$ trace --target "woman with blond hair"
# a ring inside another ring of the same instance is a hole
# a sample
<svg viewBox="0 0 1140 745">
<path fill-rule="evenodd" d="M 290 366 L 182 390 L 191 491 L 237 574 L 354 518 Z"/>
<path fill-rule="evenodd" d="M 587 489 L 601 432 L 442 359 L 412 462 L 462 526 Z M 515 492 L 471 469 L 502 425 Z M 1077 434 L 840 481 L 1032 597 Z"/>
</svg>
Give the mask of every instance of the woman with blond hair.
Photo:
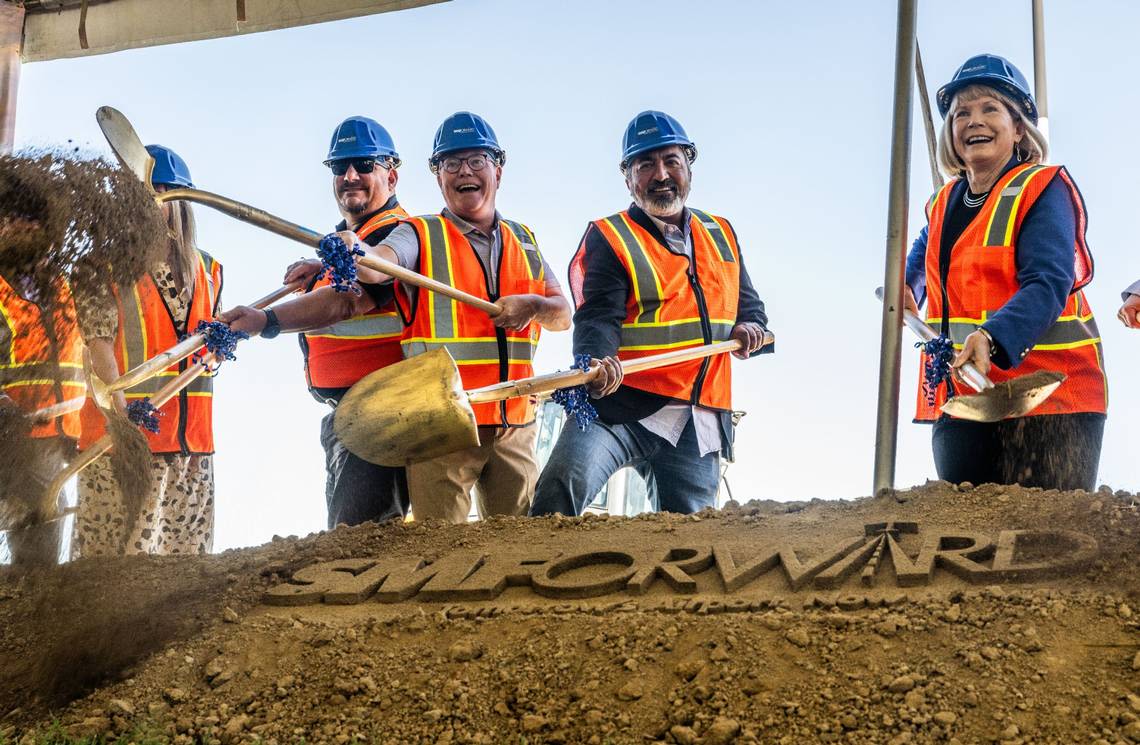
<svg viewBox="0 0 1140 745">
<path fill-rule="evenodd" d="M 214 499 L 212 411 L 212 376 L 202 375 L 157 411 L 157 431 L 145 432 L 151 452 L 149 492 L 129 495 L 120 488 L 109 456 L 104 455 L 79 475 L 78 506 L 72 540 L 72 558 L 122 554 L 209 554 L 213 543 Z M 169 254 L 130 288 L 113 287 L 104 302 L 79 309 L 81 327 L 91 353 L 94 372 L 106 383 L 195 332 L 199 322 L 213 320 L 219 309 L 222 275 L 221 265 L 196 246 L 193 214 L 188 202 L 178 201 L 163 204 L 169 232 Z M 153 144 L 146 149 L 156 161 L 151 179 L 156 191 L 193 186 L 186 162 L 170 149 Z M 115 406 L 125 412 L 127 399 L 143 401 L 194 361 L 188 359 L 118 396 Z M 81 450 L 104 434 L 103 417 L 89 401 L 83 412 Z"/>
<path fill-rule="evenodd" d="M 1037 126 L 1037 107 L 1023 74 L 1006 59 L 984 53 L 968 59 L 936 96 L 944 122 L 938 144 L 939 167 L 950 179 L 927 203 L 927 223 L 908 254 L 906 273 L 908 307 L 926 303 L 926 321 L 941 338 L 925 349 L 916 421 L 933 423 L 933 452 L 939 478 L 954 482 L 1011 483 L 1048 488 L 1094 489 L 1108 403 L 1100 336 L 1082 288 L 1092 279 L 1093 262 L 1085 238 L 1087 217 L 1082 196 L 1064 166 L 1045 165 L 1049 146 Z M 1051 397 L 1026 416 L 983 424 L 950 417 L 938 411 L 949 396 L 973 393 L 958 374 L 968 361 L 997 383 L 1038 370 L 1057 370 L 1068 376 Z"/>
</svg>

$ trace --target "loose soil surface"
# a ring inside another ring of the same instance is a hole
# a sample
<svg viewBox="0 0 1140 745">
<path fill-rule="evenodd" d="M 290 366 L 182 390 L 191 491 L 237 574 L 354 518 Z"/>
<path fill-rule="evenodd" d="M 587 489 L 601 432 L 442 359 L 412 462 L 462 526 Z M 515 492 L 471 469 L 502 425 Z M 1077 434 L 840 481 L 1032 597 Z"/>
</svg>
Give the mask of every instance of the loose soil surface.
<svg viewBox="0 0 1140 745">
<path fill-rule="evenodd" d="M 33 742 L 54 730 L 76 737 L 103 735 L 137 742 L 228 743 L 701 743 L 1140 743 L 1140 575 L 1133 564 L 1140 539 L 1140 510 L 1131 494 L 1046 491 L 989 485 L 956 487 L 940 482 L 882 498 L 788 504 L 755 502 L 689 516 L 496 519 L 460 527 L 429 522 L 347 528 L 209 557 L 92 559 L 33 574 L 0 574 L 0 741 Z"/>
</svg>

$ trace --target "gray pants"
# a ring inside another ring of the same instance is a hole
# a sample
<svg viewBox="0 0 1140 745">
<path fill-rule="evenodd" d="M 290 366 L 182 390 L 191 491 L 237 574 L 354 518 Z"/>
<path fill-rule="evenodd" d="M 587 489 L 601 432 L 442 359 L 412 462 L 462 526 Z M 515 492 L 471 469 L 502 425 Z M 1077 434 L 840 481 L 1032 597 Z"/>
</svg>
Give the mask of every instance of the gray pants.
<svg viewBox="0 0 1140 745">
<path fill-rule="evenodd" d="M 75 453 L 75 444 L 72 440 L 61 437 L 32 439 L 32 457 L 27 469 L 30 479 L 26 489 L 20 494 L 5 495 L 6 499 L 18 500 L 29 508 L 35 509 L 35 503 L 49 486 L 53 478 L 64 468 Z M 8 532 L 7 538 L 13 566 L 52 566 L 57 563 L 61 546 L 63 520 L 61 519 L 22 529 Z M 66 505 L 62 490 L 56 497 L 56 508 L 62 510 Z"/>
<path fill-rule="evenodd" d="M 331 412 L 322 420 L 321 443 L 326 453 L 326 501 L 328 512 L 328 528 L 333 530 L 338 524 L 357 525 L 369 521 L 382 522 L 395 518 L 403 518 L 408 512 L 409 502 L 407 481 L 404 468 L 375 465 L 359 458 L 348 451 L 336 436 L 333 427 L 335 412 Z"/>
</svg>

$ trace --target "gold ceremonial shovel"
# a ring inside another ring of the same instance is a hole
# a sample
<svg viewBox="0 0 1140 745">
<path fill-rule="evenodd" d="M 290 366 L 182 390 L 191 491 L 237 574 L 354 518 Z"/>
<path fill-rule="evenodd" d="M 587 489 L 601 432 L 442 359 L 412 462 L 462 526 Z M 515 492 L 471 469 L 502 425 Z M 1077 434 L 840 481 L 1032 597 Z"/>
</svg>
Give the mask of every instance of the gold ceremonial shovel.
<svg viewBox="0 0 1140 745">
<path fill-rule="evenodd" d="M 174 201 L 188 201 L 203 204 L 235 218 L 310 247 L 318 247 L 324 235 L 256 208 L 213 193 L 197 189 L 177 188 L 153 195 L 158 204 Z M 133 173 L 150 189 L 154 161 L 126 117 L 114 108 L 105 106 L 96 111 L 97 122 L 122 166 Z M 435 292 L 480 309 L 492 317 L 499 315 L 502 309 L 492 303 L 378 257 L 366 255 L 356 257 L 357 263 L 396 278 L 409 284 Z"/>
<path fill-rule="evenodd" d="M 407 465 L 478 445 L 478 432 L 471 404 L 493 402 L 586 384 L 597 376 L 599 369 L 561 371 L 464 391 L 458 368 L 451 356 L 444 348 L 419 355 L 369 374 L 356 383 L 342 399 L 336 410 L 334 424 L 335 433 L 348 450 L 364 460 L 380 465 L 395 466 Z M 622 362 L 623 371 L 627 374 L 737 350 L 740 344 L 736 339 L 718 343 L 664 353 Z M 776 340 L 768 331 L 762 344 L 767 347 Z"/>
<path fill-rule="evenodd" d="M 942 411 L 956 417 L 977 422 L 996 422 L 1008 418 L 1024 416 L 1041 404 L 1055 391 L 1066 378 L 1066 374 L 1055 371 L 1038 371 L 996 384 L 983 374 L 970 362 L 961 367 L 962 377 L 978 394 L 956 395 L 943 404 Z M 925 343 L 938 337 L 936 333 L 915 312 L 904 308 L 903 316 L 905 325 Z M 878 287 L 876 294 L 879 299 L 883 300 L 883 289 Z"/>
</svg>

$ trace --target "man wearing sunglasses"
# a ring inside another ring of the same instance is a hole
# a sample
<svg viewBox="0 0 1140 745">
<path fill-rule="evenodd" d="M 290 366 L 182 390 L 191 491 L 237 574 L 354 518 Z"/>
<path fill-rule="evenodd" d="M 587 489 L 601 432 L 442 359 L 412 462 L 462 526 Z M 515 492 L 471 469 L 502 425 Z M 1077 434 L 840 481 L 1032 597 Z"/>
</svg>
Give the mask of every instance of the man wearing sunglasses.
<svg viewBox="0 0 1140 745">
<path fill-rule="evenodd" d="M 312 396 L 334 408 L 350 387 L 367 374 L 403 359 L 400 342 L 403 326 L 393 300 L 391 287 L 361 284 L 365 292 L 335 292 L 327 279 L 317 278 L 322 262 L 309 258 L 288 267 L 284 282 L 305 281 L 306 295 L 263 311 L 246 307 L 233 308 L 220 317 L 235 329 L 272 338 L 282 331 L 305 331 L 298 337 L 305 360 L 306 381 Z M 385 238 L 407 214 L 396 200 L 397 169 L 401 162 L 389 133 L 375 120 L 359 116 L 347 119 L 335 129 L 325 163 L 333 174 L 333 194 L 343 219 L 336 231 L 351 231 L 354 238 L 372 245 Z M 326 455 L 326 497 L 329 529 L 341 523 L 352 525 L 404 516 L 409 508 L 405 469 L 373 465 L 351 454 L 334 435 L 334 412 L 327 413 L 322 422 L 320 439 Z"/>
<path fill-rule="evenodd" d="M 464 387 L 468 389 L 533 375 L 531 360 L 542 328 L 558 331 L 570 328 L 570 308 L 555 277 L 540 254 L 534 234 L 525 225 L 502 218 L 495 207 L 505 156 L 492 129 L 482 118 L 469 112 L 458 112 L 447 118 L 437 131 L 429 164 L 436 176 L 446 205 L 440 214 L 408 219 L 374 247 L 363 247 L 368 252 L 495 303 L 502 311 L 495 317 L 440 295 L 412 287 L 397 286 L 396 300 L 407 327 L 402 341 L 405 358 L 445 347 L 458 364 Z M 418 519 L 434 517 L 457 523 L 467 521 L 474 490 L 480 515 L 524 515 L 528 511 L 536 480 L 534 400 L 518 398 L 499 403 L 474 405 L 480 445 L 407 467 L 412 513 Z M 385 275 L 361 267 L 359 277 L 365 281 L 381 281 Z"/>
</svg>

